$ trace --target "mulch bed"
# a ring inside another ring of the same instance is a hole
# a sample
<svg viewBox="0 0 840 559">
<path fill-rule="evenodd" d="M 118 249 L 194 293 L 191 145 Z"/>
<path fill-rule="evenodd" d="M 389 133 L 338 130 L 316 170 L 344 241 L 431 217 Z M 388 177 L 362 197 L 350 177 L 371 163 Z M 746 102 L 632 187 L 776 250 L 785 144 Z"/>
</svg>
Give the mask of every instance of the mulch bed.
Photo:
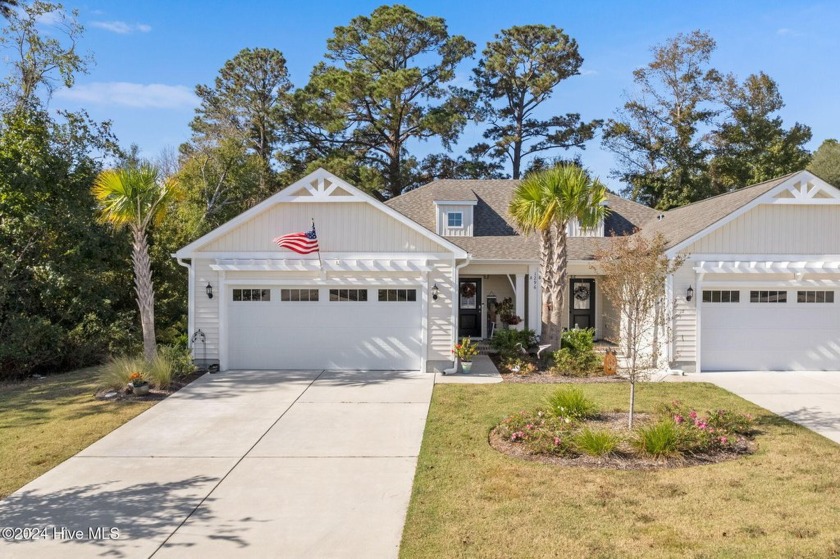
<svg viewBox="0 0 840 559">
<path fill-rule="evenodd" d="M 192 382 L 203 375 L 206 371 L 196 371 L 196 372 L 172 382 L 168 390 L 151 389 L 148 394 L 142 395 L 135 394 L 126 387 L 119 390 L 112 388 L 105 388 L 98 390 L 95 394 L 96 398 L 101 400 L 116 401 L 159 401 L 164 399 Z"/>
<path fill-rule="evenodd" d="M 662 458 L 657 459 L 634 454 L 629 442 L 623 440 L 614 454 L 606 457 L 596 457 L 583 454 L 576 457 L 566 457 L 549 454 L 532 454 L 522 443 L 514 443 L 499 435 L 497 427 L 489 433 L 488 441 L 491 447 L 500 452 L 512 457 L 528 461 L 550 464 L 562 467 L 571 467 L 622 470 L 654 470 L 680 468 L 712 464 L 737 459 L 754 452 L 756 445 L 755 441 L 745 440 L 733 451 L 721 452 L 709 454 Z M 630 434 L 627 424 L 627 413 L 608 413 L 585 423 L 591 428 L 609 430 L 624 438 Z M 634 417 L 635 428 L 653 420 L 653 415 L 636 413 Z"/>
<path fill-rule="evenodd" d="M 536 372 L 527 374 L 505 373 L 500 373 L 504 382 L 513 383 L 559 384 L 598 383 L 622 383 L 627 382 L 627 379 L 615 375 L 609 376 L 592 376 L 580 377 L 566 376 L 544 371 L 538 371 Z"/>
</svg>

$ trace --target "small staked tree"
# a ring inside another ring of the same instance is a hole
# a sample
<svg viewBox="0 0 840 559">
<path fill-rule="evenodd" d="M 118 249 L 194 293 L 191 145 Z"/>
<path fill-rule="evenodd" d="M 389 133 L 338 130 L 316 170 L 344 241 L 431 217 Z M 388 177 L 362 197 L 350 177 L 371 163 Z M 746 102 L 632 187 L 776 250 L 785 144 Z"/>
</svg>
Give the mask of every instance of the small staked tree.
<svg viewBox="0 0 840 559">
<path fill-rule="evenodd" d="M 657 366 L 660 360 L 660 342 L 666 338 L 667 326 L 672 315 L 666 301 L 666 284 L 668 276 L 672 274 L 682 265 L 684 258 L 668 259 L 664 253 L 667 240 L 660 234 L 654 237 L 647 237 L 639 233 L 631 236 L 614 238 L 609 247 L 596 255 L 602 277 L 599 284 L 603 294 L 619 312 L 618 325 L 620 346 L 625 354 L 625 372 L 630 382 L 629 427 L 633 426 L 636 382 L 644 379 L 647 371 Z"/>
<path fill-rule="evenodd" d="M 132 258 L 134 270 L 135 286 L 142 327 L 145 360 L 151 361 L 156 355 L 156 341 L 154 321 L 154 290 L 148 241 L 148 229 L 162 218 L 168 203 L 175 193 L 175 182 L 160 179 L 159 171 L 152 165 L 143 164 L 136 167 L 105 170 L 97 176 L 92 189 L 93 194 L 100 206 L 100 221 L 113 225 L 117 229 L 128 227 L 132 235 Z"/>
</svg>

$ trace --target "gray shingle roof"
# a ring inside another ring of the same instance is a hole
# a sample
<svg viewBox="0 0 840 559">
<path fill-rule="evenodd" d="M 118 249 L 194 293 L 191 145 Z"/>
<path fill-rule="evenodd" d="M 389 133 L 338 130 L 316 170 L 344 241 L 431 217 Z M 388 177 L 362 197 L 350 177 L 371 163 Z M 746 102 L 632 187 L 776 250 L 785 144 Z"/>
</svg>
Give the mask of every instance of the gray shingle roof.
<svg viewBox="0 0 840 559">
<path fill-rule="evenodd" d="M 795 172 L 778 178 L 723 194 L 664 212 L 655 212 L 655 216 L 641 227 L 642 233 L 646 236 L 652 236 L 661 233 L 667 241 L 666 248 L 670 248 L 700 232 L 779 185 L 799 172 Z M 663 215 L 663 219 L 658 219 L 657 215 Z"/>
<path fill-rule="evenodd" d="M 472 254 L 474 259 L 515 260 L 537 260 L 539 255 L 539 244 L 536 236 L 522 236 L 515 229 L 506 209 L 520 180 L 438 180 L 390 200 L 386 204 L 428 229 L 435 231 L 435 201 L 475 200 L 473 237 L 447 237 L 447 239 Z M 639 229 L 643 235 L 664 234 L 668 249 L 698 233 L 782 183 L 796 173 L 791 174 L 665 212 L 661 212 L 612 194 L 607 194 L 610 213 L 605 221 L 606 235 L 628 235 Z M 568 244 L 569 260 L 590 260 L 611 242 L 609 237 L 569 237 Z"/>
<path fill-rule="evenodd" d="M 509 203 L 520 180 L 447 180 L 433 182 L 387 201 L 386 204 L 428 229 L 435 231 L 435 201 L 475 200 L 478 204 L 474 208 L 474 228 L 472 237 L 447 237 L 447 239 L 472 254 L 474 259 L 519 260 L 536 260 L 539 254 L 538 239 L 534 236 L 522 236 L 515 229 L 507 211 Z M 605 231 L 609 234 L 625 235 L 630 233 L 659 213 L 640 204 L 609 194 L 608 201 L 611 212 L 605 222 Z M 603 247 L 606 241 L 602 238 L 579 237 L 568 239 L 569 259 L 574 260 L 590 260 L 598 249 Z"/>
</svg>

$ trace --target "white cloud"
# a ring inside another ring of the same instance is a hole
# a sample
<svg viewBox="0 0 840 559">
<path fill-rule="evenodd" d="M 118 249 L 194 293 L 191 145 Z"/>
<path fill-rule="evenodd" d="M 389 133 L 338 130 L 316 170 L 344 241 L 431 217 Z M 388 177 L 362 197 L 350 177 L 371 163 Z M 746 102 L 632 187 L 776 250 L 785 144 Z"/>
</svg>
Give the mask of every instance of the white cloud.
<svg viewBox="0 0 840 559">
<path fill-rule="evenodd" d="M 62 99 L 97 105 L 118 106 L 147 109 L 170 109 L 193 108 L 197 106 L 199 102 L 192 89 L 184 85 L 146 84 L 123 82 L 95 82 L 87 84 L 78 85 L 70 89 L 63 89 L 56 92 L 54 97 Z"/>
<path fill-rule="evenodd" d="M 596 70 L 588 69 L 581 69 L 580 71 L 580 75 L 583 76 L 592 76 L 597 75 L 600 73 Z"/>
<path fill-rule="evenodd" d="M 51 11 L 41 14 L 36 17 L 36 22 L 39 24 L 50 27 L 54 27 L 63 23 L 64 19 L 60 11 L 56 10 L 57 11 Z"/>
<path fill-rule="evenodd" d="M 147 33 L 152 29 L 150 25 L 140 23 L 132 24 L 122 21 L 92 21 L 90 24 L 91 27 L 97 28 L 119 34 L 130 34 L 134 32 Z"/>
<path fill-rule="evenodd" d="M 780 36 L 787 37 L 797 37 L 802 36 L 802 33 L 792 29 L 788 28 L 781 28 L 777 30 L 776 34 Z"/>
</svg>

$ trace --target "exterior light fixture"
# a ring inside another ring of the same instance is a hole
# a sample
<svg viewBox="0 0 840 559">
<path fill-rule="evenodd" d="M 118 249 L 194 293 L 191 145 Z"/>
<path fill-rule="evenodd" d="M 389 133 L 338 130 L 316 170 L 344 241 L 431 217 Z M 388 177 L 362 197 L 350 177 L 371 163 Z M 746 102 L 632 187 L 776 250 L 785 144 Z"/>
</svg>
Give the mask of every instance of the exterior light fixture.
<svg viewBox="0 0 840 559">
<path fill-rule="evenodd" d="M 686 292 L 686 301 L 690 302 L 693 298 L 694 292 L 693 287 L 689 286 Z"/>
<path fill-rule="evenodd" d="M 435 283 L 432 288 L 432 296 L 433 300 L 437 300 L 439 295 L 439 289 L 436 283 Z"/>
<path fill-rule="evenodd" d="M 205 289 L 208 298 L 211 299 L 213 298 L 213 291 L 212 284 L 208 283 Z"/>
</svg>

